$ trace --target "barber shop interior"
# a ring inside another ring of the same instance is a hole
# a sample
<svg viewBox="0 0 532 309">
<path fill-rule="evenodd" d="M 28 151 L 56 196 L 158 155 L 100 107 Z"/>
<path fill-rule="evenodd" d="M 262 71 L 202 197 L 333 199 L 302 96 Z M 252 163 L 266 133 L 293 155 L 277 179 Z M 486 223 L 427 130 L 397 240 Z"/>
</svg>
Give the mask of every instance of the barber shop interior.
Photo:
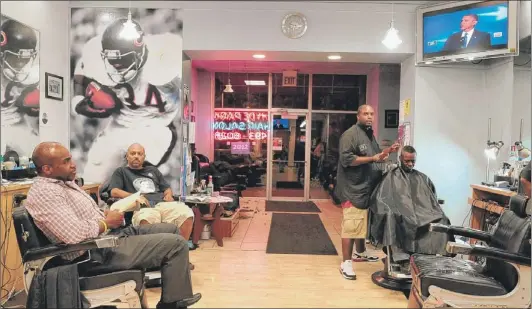
<svg viewBox="0 0 532 309">
<path fill-rule="evenodd" d="M 1 1 L 0 31 L 1 173 L 0 249 L 1 308 L 484 308 L 531 308 L 531 298 L 531 105 L 531 1 L 285 1 Z"/>
</svg>

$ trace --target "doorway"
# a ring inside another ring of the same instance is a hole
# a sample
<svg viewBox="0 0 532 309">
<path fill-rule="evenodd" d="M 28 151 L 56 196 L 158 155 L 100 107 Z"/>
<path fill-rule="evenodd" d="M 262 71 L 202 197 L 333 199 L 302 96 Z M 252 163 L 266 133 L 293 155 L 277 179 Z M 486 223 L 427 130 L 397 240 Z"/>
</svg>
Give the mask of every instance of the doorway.
<svg viewBox="0 0 532 309">
<path fill-rule="evenodd" d="M 310 122 L 308 112 L 271 112 L 271 134 L 269 140 L 269 150 L 268 179 L 267 183 L 268 187 L 268 200 L 295 201 L 307 201 L 309 197 L 309 153 L 308 141 L 310 140 Z"/>
</svg>

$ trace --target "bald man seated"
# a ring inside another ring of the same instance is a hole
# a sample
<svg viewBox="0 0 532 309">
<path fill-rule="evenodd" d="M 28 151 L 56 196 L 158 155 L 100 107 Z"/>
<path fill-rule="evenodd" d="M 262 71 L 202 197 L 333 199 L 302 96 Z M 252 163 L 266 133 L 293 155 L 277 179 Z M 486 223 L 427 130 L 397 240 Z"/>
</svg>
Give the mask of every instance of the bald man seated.
<svg viewBox="0 0 532 309">
<path fill-rule="evenodd" d="M 109 184 L 110 196 L 116 198 L 125 198 L 140 191 L 141 193 L 140 203 L 146 206 L 135 212 L 132 219 L 132 224 L 136 226 L 145 224 L 164 223 L 169 223 L 174 224 L 178 227 L 183 238 L 189 240 L 192 231 L 194 215 L 192 209 L 182 202 L 174 201 L 172 190 L 160 171 L 154 166 L 150 165 L 144 166 L 146 155 L 144 147 L 139 144 L 132 144 L 128 149 L 126 154 L 127 166 L 120 167 L 116 169 L 111 178 Z"/>
<path fill-rule="evenodd" d="M 189 251 L 187 241 L 180 235 L 177 226 L 163 223 L 149 225 L 122 227 L 124 214 L 114 211 L 102 212 L 92 198 L 73 181 L 76 175 L 76 166 L 69 151 L 59 143 L 46 142 L 38 145 L 33 152 L 32 158 L 38 173 L 28 193 L 25 206 L 37 226 L 52 243 L 74 244 L 104 235 L 115 235 L 119 237 L 118 246 L 114 248 L 95 249 L 90 251 L 91 259 L 101 264 L 100 268 L 105 271 L 118 271 L 132 269 L 145 269 L 160 267 L 162 282 L 162 296 L 156 308 L 185 308 L 201 300 L 201 293 L 193 294 L 189 264 Z M 62 256 L 67 260 L 73 260 L 87 253 L 77 252 Z"/>
</svg>

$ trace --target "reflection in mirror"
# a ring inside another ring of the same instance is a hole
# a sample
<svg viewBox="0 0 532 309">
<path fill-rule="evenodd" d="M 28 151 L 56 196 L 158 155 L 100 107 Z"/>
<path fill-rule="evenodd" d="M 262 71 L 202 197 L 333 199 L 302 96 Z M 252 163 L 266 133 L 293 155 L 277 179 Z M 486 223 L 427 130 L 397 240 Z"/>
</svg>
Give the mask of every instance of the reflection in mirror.
<svg viewBox="0 0 532 309">
<path fill-rule="evenodd" d="M 4 15 L 0 15 L 1 30 L 0 35 L 0 65 L 1 73 L 0 77 L 1 131 L 1 155 L 4 156 L 4 161 L 8 161 L 12 158 L 30 157 L 34 148 L 39 142 L 39 101 L 40 97 L 39 86 L 39 32 L 30 27 Z"/>
</svg>

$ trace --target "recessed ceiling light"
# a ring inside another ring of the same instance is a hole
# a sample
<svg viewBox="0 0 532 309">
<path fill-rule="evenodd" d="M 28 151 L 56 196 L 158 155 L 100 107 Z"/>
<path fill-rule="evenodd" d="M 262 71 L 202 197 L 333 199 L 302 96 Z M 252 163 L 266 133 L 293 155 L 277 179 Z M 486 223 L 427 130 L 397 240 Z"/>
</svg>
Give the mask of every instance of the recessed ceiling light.
<svg viewBox="0 0 532 309">
<path fill-rule="evenodd" d="M 266 85 L 265 81 L 263 80 L 246 80 L 244 81 L 246 85 L 251 86 L 262 86 Z"/>
<path fill-rule="evenodd" d="M 265 57 L 265 55 L 261 54 L 255 54 L 254 53 L 253 58 L 258 59 L 264 59 Z"/>
<path fill-rule="evenodd" d="M 338 60 L 342 58 L 340 55 L 329 55 L 328 58 L 330 60 Z"/>
</svg>

